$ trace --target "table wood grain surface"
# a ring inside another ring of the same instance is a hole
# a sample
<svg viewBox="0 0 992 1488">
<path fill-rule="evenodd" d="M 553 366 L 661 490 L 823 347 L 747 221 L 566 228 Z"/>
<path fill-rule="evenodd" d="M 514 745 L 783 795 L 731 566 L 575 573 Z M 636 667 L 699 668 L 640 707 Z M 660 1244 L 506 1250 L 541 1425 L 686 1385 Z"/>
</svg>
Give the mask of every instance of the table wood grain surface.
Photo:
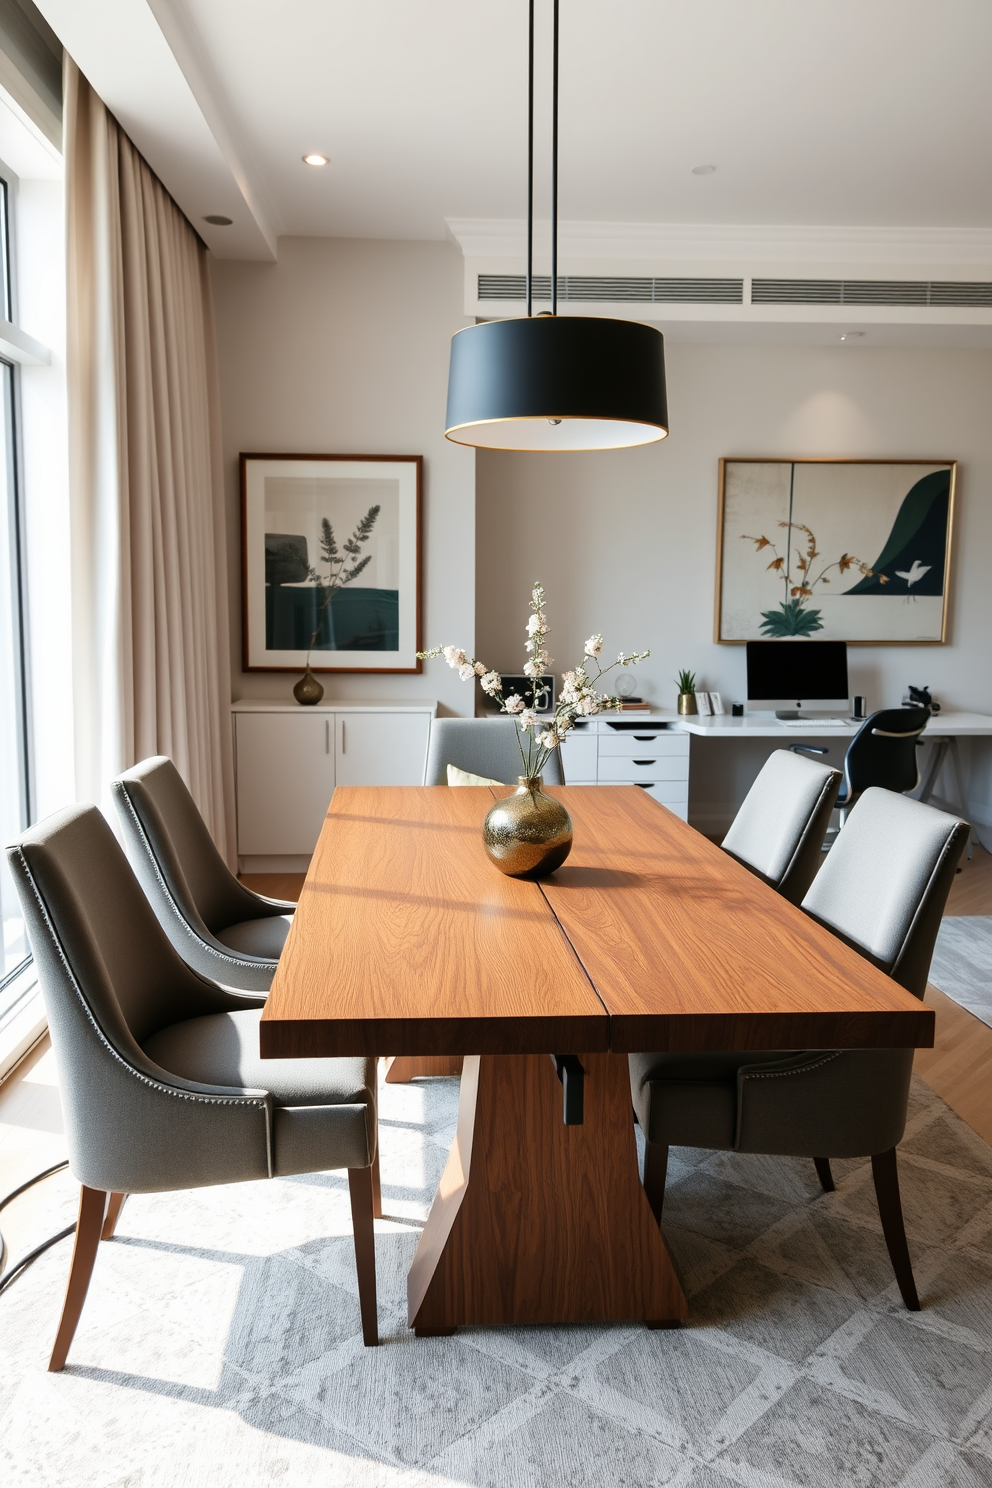
<svg viewBox="0 0 992 1488">
<path fill-rule="evenodd" d="M 610 1049 L 616 1052 L 871 1047 L 932 1047 L 934 1012 L 828 930 L 783 898 L 692 827 L 651 800 L 637 787 L 595 787 L 549 788 L 566 803 L 574 824 L 574 847 L 567 861 L 541 889 L 610 1015 Z"/>
<path fill-rule="evenodd" d="M 536 884 L 508 878 L 493 867 L 482 848 L 481 825 L 493 799 L 489 789 L 436 787 L 338 788 L 333 798 L 266 1004 L 261 1027 L 261 1053 L 269 1057 L 498 1053 L 574 1053 L 608 1049 L 608 1024 L 605 1010 Z"/>
<path fill-rule="evenodd" d="M 336 790 L 261 1020 L 262 1056 L 445 1054 L 870 1047 L 929 1047 L 933 1040 L 933 1012 L 637 787 L 553 787 L 572 815 L 576 841 L 567 863 L 541 884 L 507 878 L 490 864 L 481 845 L 481 823 L 493 796 L 487 789 L 439 787 L 341 787 Z"/>
</svg>

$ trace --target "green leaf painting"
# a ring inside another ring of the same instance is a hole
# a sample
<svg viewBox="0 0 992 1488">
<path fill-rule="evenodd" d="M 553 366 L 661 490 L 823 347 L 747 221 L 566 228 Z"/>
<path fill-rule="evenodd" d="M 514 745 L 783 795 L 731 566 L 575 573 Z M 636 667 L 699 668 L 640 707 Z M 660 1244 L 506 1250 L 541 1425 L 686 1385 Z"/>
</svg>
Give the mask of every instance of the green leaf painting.
<svg viewBox="0 0 992 1488">
<path fill-rule="evenodd" d="M 943 638 L 947 565 L 955 467 L 949 462 L 742 459 L 722 461 L 722 554 L 718 577 L 717 640 L 816 637 L 852 641 L 938 641 Z"/>
</svg>

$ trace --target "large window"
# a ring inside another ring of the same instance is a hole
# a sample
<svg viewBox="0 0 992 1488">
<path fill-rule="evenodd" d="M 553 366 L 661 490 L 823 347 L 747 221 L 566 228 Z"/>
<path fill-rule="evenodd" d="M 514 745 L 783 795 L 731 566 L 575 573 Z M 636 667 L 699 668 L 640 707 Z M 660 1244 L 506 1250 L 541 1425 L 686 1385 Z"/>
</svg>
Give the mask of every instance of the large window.
<svg viewBox="0 0 992 1488">
<path fill-rule="evenodd" d="M 17 372 L 14 366 L 0 358 L 0 845 L 7 843 L 27 825 L 30 818 L 30 757 L 26 682 L 22 546 L 22 528 L 18 481 Z M 17 974 L 29 955 L 18 901 L 5 856 L 0 863 L 0 912 L 2 916 L 2 950 L 0 954 L 0 1012 Z M 10 268 L 9 237 L 10 194 L 8 182 L 0 178 L 0 305 L 4 320 L 11 320 L 13 300 Z"/>
</svg>

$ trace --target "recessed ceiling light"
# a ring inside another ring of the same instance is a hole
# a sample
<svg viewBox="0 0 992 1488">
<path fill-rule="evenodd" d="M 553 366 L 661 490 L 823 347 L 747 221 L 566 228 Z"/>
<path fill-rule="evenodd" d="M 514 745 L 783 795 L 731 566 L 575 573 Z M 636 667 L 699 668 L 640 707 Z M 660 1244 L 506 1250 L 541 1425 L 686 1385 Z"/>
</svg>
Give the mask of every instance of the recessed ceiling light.
<svg viewBox="0 0 992 1488">
<path fill-rule="evenodd" d="M 714 164 L 702 164 L 692 168 L 692 174 L 699 176 L 704 176 L 709 175 L 715 172 L 717 168 Z"/>
<path fill-rule="evenodd" d="M 864 338 L 867 334 L 862 331 L 848 331 L 840 335 L 840 342 L 846 342 Z"/>
<path fill-rule="evenodd" d="M 209 224 L 216 226 L 225 226 L 232 225 L 233 220 L 229 216 L 218 214 L 208 214 L 202 219 Z"/>
<path fill-rule="evenodd" d="M 311 166 L 318 167 L 325 166 L 328 162 L 328 158 L 319 153 L 310 153 L 302 156 L 303 162 Z"/>
</svg>

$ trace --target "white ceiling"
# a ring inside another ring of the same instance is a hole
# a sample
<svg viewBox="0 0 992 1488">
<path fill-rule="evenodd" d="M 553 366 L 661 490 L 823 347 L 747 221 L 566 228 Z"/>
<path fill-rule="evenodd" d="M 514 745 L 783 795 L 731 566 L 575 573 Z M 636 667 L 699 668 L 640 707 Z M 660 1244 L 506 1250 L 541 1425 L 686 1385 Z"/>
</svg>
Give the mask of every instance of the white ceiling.
<svg viewBox="0 0 992 1488">
<path fill-rule="evenodd" d="M 561 0 L 561 216 L 587 223 L 656 223 L 992 229 L 992 2 L 981 0 Z M 443 239 L 446 219 L 520 219 L 524 206 L 526 0 L 149 0 L 38 0 L 41 11 L 216 251 L 223 256 L 271 257 L 279 234 Z M 200 220 L 211 210 L 234 217 L 233 228 L 210 230 Z M 332 157 L 324 170 L 301 164 L 310 149 Z M 537 0 L 542 24 L 550 15 L 550 0 Z M 701 163 L 718 167 L 708 176 L 691 173 Z"/>
</svg>

